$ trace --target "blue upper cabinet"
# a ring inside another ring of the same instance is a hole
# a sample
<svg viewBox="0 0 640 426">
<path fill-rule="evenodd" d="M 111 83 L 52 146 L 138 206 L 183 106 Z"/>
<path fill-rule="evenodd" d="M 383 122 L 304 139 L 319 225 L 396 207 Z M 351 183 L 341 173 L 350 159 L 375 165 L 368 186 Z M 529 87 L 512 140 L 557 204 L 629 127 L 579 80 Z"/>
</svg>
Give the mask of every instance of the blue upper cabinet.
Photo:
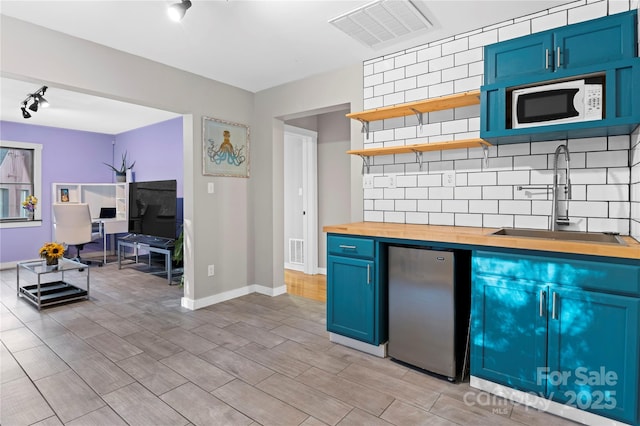
<svg viewBox="0 0 640 426">
<path fill-rule="evenodd" d="M 558 78 L 553 73 L 568 70 L 576 70 L 596 64 L 600 65 L 636 56 L 636 10 L 556 29 L 485 46 L 485 86 L 502 81 L 510 81 L 520 85 L 522 82 Z"/>
<path fill-rule="evenodd" d="M 481 89 L 480 137 L 492 144 L 516 143 L 575 138 L 582 138 L 630 134 L 640 122 L 640 59 L 637 55 L 637 10 L 626 12 L 485 46 L 485 83 Z M 602 86 L 602 119 L 560 121 L 555 123 L 542 121 L 532 126 L 515 126 L 513 106 L 514 90 L 580 79 Z"/>
</svg>

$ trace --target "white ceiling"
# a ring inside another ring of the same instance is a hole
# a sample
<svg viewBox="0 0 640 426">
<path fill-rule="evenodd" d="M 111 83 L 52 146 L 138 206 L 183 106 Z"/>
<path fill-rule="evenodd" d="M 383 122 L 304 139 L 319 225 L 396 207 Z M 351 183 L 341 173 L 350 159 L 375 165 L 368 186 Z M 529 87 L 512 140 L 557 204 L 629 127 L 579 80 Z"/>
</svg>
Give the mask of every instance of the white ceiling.
<svg viewBox="0 0 640 426">
<path fill-rule="evenodd" d="M 357 63 L 387 54 L 563 4 L 567 0 L 536 0 L 524 1 L 492 0 L 413 0 L 433 24 L 432 29 L 416 37 L 375 50 L 352 39 L 328 23 L 330 19 L 370 2 L 350 0 L 192 0 L 193 4 L 180 23 L 171 22 L 166 15 L 166 7 L 180 0 L 108 1 L 62 1 L 0 0 L 0 13 L 74 36 L 85 39 L 254 92 Z M 23 120 L 19 107 L 26 94 L 36 91 L 40 86 L 3 78 L 0 82 L 2 88 L 1 119 L 77 129 L 77 122 L 92 123 L 89 130 L 113 134 L 165 120 L 176 115 L 145 108 L 133 112 L 121 103 L 52 88 L 46 94 L 52 106 L 46 112 L 52 117 L 52 122 L 41 122 L 45 117 L 43 112 L 34 113 L 31 119 Z M 127 121 L 139 115 L 143 124 Z M 92 108 L 82 108 L 89 102 Z"/>
</svg>

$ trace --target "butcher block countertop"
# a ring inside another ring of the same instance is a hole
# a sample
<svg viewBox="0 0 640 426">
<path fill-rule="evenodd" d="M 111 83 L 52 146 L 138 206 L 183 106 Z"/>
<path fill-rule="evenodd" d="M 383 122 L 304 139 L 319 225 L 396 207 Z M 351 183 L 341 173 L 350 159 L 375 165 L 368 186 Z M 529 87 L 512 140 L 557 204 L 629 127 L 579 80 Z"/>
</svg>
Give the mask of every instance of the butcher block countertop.
<svg viewBox="0 0 640 426">
<path fill-rule="evenodd" d="M 631 259 L 640 259 L 640 243 L 632 237 L 623 236 L 626 246 L 615 244 L 571 241 L 542 238 L 520 237 L 501 235 L 490 235 L 499 228 L 487 228 L 452 226 L 383 223 L 379 222 L 356 222 L 347 224 L 323 226 L 323 231 L 329 233 L 409 240 L 462 244 L 480 246 L 567 253 Z"/>
</svg>

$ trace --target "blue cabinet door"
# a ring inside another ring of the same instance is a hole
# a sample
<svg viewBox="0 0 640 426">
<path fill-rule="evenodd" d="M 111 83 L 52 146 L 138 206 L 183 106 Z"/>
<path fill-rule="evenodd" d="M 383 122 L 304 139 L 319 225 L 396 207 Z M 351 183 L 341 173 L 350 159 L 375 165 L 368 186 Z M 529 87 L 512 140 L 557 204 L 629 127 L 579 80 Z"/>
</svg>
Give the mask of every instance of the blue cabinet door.
<svg viewBox="0 0 640 426">
<path fill-rule="evenodd" d="M 539 74 L 547 74 L 553 72 L 553 37 L 551 33 L 545 32 L 506 41 L 491 45 L 485 46 L 485 84 L 487 85 L 504 80 Z"/>
<path fill-rule="evenodd" d="M 379 344 L 375 340 L 375 291 L 376 287 L 375 278 L 375 263 L 371 260 L 329 255 L 327 267 L 327 330 L 342 335 L 373 344 Z"/>
<path fill-rule="evenodd" d="M 639 350 L 640 299 L 636 298 L 552 286 L 551 290 L 548 335 L 548 357 L 547 388 L 550 399 L 630 424 L 638 424 L 639 366 Z"/>
<path fill-rule="evenodd" d="M 544 393 L 544 387 L 537 377 L 538 369 L 546 366 L 547 342 L 547 312 L 546 301 L 549 287 L 521 280 L 515 280 L 496 276 L 474 275 L 472 289 L 471 340 L 471 374 L 501 384 L 524 391 L 530 391 L 539 394 Z"/>
<path fill-rule="evenodd" d="M 636 56 L 635 16 L 636 12 L 635 11 L 615 15 L 583 23 L 563 27 L 554 33 L 554 69 L 574 69 L 593 64 L 602 64 Z"/>
</svg>

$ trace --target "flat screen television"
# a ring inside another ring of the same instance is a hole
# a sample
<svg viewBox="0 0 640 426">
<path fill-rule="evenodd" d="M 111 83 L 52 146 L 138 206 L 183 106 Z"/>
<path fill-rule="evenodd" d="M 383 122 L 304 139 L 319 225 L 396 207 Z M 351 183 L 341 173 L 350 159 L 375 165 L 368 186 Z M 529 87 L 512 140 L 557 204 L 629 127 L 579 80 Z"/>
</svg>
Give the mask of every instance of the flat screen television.
<svg viewBox="0 0 640 426">
<path fill-rule="evenodd" d="M 129 233 L 176 239 L 177 201 L 177 180 L 163 180 L 161 181 L 133 182 L 129 184 L 129 204 L 128 208 L 129 214 L 128 229 Z"/>
</svg>

